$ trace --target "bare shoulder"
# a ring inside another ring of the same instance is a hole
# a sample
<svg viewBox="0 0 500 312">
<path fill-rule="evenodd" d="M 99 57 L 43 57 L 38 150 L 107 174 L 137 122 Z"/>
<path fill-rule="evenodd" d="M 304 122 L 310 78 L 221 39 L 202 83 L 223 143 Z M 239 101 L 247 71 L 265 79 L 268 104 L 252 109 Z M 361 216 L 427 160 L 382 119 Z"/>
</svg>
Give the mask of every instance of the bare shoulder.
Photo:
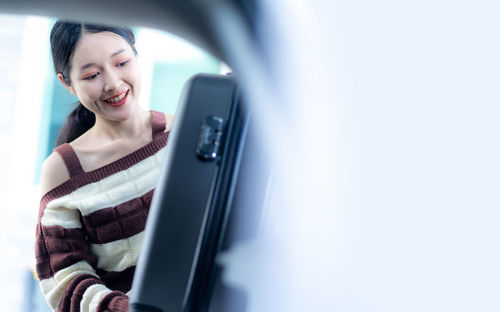
<svg viewBox="0 0 500 312">
<path fill-rule="evenodd" d="M 175 116 L 174 114 L 164 114 L 166 119 L 166 125 L 165 132 L 169 132 L 172 128 Z"/>
<path fill-rule="evenodd" d="M 69 180 L 70 176 L 65 164 L 61 156 L 57 152 L 53 152 L 44 162 L 42 166 L 41 175 L 41 192 L 42 196 L 52 189 L 68 180 Z"/>
</svg>

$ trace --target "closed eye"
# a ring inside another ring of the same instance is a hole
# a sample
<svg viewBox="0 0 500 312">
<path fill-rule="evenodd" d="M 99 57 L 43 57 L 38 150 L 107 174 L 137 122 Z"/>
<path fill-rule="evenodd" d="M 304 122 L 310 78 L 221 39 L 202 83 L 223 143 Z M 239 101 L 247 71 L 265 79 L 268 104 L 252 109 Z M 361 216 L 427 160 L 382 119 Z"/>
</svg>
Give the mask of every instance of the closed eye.
<svg viewBox="0 0 500 312">
<path fill-rule="evenodd" d="M 99 74 L 100 73 L 95 73 L 93 74 L 88 76 L 82 79 L 87 80 L 91 80 L 96 78 Z"/>
<path fill-rule="evenodd" d="M 123 61 L 117 64 L 117 67 L 123 67 L 127 65 L 129 61 L 130 60 L 127 60 Z"/>
</svg>

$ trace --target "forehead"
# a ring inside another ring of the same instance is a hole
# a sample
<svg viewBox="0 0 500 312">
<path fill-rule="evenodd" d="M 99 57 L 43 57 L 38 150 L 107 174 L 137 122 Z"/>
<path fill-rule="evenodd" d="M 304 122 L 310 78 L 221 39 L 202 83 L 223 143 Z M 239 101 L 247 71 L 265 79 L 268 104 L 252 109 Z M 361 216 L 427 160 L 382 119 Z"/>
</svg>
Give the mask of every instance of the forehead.
<svg viewBox="0 0 500 312">
<path fill-rule="evenodd" d="M 120 36 L 111 32 L 100 32 L 98 33 L 84 33 L 78 42 L 73 54 L 71 62 L 73 66 L 77 66 L 92 62 L 92 63 L 104 60 L 110 58 L 112 54 L 122 49 L 132 52 L 130 45 Z"/>
</svg>

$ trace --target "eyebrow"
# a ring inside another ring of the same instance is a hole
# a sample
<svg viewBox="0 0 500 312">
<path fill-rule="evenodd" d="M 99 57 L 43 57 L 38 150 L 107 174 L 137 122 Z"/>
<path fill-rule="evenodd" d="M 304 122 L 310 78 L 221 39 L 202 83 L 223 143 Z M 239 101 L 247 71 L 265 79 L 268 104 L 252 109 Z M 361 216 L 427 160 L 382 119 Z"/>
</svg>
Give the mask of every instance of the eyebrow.
<svg viewBox="0 0 500 312">
<path fill-rule="evenodd" d="M 94 63 L 90 63 L 83 65 L 81 68 L 81 70 L 83 70 L 93 66 L 94 65 L 96 64 Z M 122 53 L 126 50 L 125 49 L 121 49 L 117 51 L 112 54 L 111 57 L 113 57 Z"/>
</svg>

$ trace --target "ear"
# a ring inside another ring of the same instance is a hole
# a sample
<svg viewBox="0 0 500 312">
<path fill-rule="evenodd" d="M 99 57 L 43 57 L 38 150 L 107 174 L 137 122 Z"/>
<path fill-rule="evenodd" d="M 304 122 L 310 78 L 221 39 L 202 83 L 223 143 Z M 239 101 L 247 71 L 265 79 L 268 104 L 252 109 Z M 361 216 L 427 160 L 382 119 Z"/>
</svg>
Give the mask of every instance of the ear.
<svg viewBox="0 0 500 312">
<path fill-rule="evenodd" d="M 69 92 L 74 95 L 76 95 L 75 91 L 74 91 L 73 87 L 65 82 L 63 77 L 61 73 L 58 73 L 57 76 L 60 81 L 63 85 L 68 91 Z"/>
</svg>

